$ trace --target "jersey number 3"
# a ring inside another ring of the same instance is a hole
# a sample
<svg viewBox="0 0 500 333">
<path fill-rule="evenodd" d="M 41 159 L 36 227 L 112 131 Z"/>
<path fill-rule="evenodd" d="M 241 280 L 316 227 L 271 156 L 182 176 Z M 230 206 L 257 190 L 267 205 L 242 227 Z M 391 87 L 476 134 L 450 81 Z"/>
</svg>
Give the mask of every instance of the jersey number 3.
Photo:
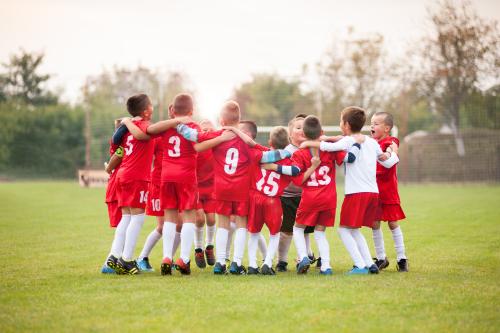
<svg viewBox="0 0 500 333">
<path fill-rule="evenodd" d="M 179 157 L 180 155 L 180 138 L 177 136 L 171 136 L 168 141 L 170 143 L 168 144 L 173 144 L 173 149 L 168 149 L 168 155 L 171 157 Z"/>
</svg>

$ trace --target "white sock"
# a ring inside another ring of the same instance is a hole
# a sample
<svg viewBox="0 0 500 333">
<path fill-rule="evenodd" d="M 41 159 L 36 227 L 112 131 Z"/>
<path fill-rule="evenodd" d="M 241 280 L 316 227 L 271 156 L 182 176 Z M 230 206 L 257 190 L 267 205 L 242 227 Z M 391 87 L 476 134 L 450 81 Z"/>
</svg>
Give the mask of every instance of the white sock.
<svg viewBox="0 0 500 333">
<path fill-rule="evenodd" d="M 216 254 L 216 261 L 222 265 L 225 265 L 226 253 L 226 247 L 228 240 L 228 236 L 229 232 L 227 229 L 218 227 L 216 233 L 216 248 L 215 246 Z"/>
<path fill-rule="evenodd" d="M 402 231 L 399 225 L 396 229 L 392 230 L 391 229 L 393 239 L 398 261 L 401 259 L 406 259 L 405 250 L 404 239 Z"/>
<path fill-rule="evenodd" d="M 314 235 L 318 248 L 319 252 L 319 256 L 321 257 L 321 270 L 324 271 L 330 268 L 331 268 L 330 263 L 330 250 L 328 241 L 326 237 L 325 231 L 321 231 L 315 230 Z"/>
<path fill-rule="evenodd" d="M 373 236 L 374 246 L 376 254 L 377 259 L 382 260 L 386 257 L 384 241 L 382 229 L 380 228 L 378 229 L 374 229 L 372 230 Z"/>
<path fill-rule="evenodd" d="M 363 235 L 360 229 L 351 229 L 351 234 L 356 242 L 359 251 L 365 263 L 366 267 L 369 267 L 374 264 L 373 260 L 368 247 L 366 240 Z"/>
<path fill-rule="evenodd" d="M 234 222 L 230 222 L 230 227 L 228 231 L 228 236 L 226 248 L 226 258 L 224 259 L 229 259 L 230 254 L 231 246 L 233 239 L 234 232 L 236 229 L 236 223 Z"/>
<path fill-rule="evenodd" d="M 216 226 L 215 225 L 211 226 L 207 225 L 206 228 L 206 246 L 210 245 L 214 245 L 214 238 L 216 230 Z"/>
<path fill-rule="evenodd" d="M 169 222 L 165 221 L 163 227 L 162 233 L 163 241 L 163 258 L 167 258 L 172 259 L 173 257 L 173 248 L 174 240 L 176 232 L 176 224 L 172 222 Z"/>
<path fill-rule="evenodd" d="M 123 214 L 121 219 L 117 227 L 116 228 L 114 238 L 113 240 L 110 254 L 111 254 L 117 258 L 120 258 L 122 255 L 124 245 L 126 236 L 126 231 L 129 225 L 131 217 L 129 214 Z"/>
<path fill-rule="evenodd" d="M 310 238 L 310 234 L 308 233 L 304 233 L 305 242 L 306 246 L 307 254 L 309 256 L 313 256 L 313 252 L 312 250 Z"/>
<path fill-rule="evenodd" d="M 307 257 L 306 242 L 305 244 L 304 230 L 303 228 L 299 228 L 294 226 L 293 229 L 293 237 L 299 258 L 299 260 L 301 260 L 305 257 Z"/>
<path fill-rule="evenodd" d="M 341 239 L 345 246 L 353 261 L 355 266 L 359 268 L 363 268 L 365 267 L 365 263 L 359 251 L 357 244 L 352 235 L 349 228 L 339 227 L 338 232 Z"/>
<path fill-rule="evenodd" d="M 258 242 L 258 246 L 260 253 L 261 251 L 262 258 L 265 258 L 267 253 L 267 248 L 265 236 L 260 233 L 258 234 L 260 234 Z"/>
<path fill-rule="evenodd" d="M 176 231 L 175 234 L 174 238 L 173 243 L 172 255 L 175 256 L 176 253 L 178 248 L 181 243 L 181 233 Z"/>
<path fill-rule="evenodd" d="M 272 267 L 274 257 L 280 243 L 280 233 L 278 233 L 274 235 L 270 235 L 269 240 L 269 244 L 267 248 L 267 252 L 264 263 L 270 267 Z"/>
<path fill-rule="evenodd" d="M 190 260 L 190 256 L 193 243 L 195 235 L 195 229 L 196 227 L 194 223 L 186 222 L 183 225 L 181 232 L 181 245 L 180 258 L 187 264 Z M 202 227 L 200 229 L 203 231 Z"/>
<path fill-rule="evenodd" d="M 155 228 L 149 235 L 147 238 L 141 253 L 139 257 L 139 260 L 145 257 L 149 257 L 150 254 L 153 248 L 160 239 L 161 239 L 162 235 Z"/>
<path fill-rule="evenodd" d="M 139 234 L 140 234 L 145 218 L 145 214 L 138 214 L 136 215 L 132 215 L 131 218 L 130 223 L 127 229 L 125 242 L 122 257 L 126 261 L 132 261 L 134 257 L 134 252 Z"/>
<path fill-rule="evenodd" d="M 201 249 L 203 245 L 203 227 L 199 227 L 195 226 L 194 241 L 195 250 L 196 249 Z"/>
<path fill-rule="evenodd" d="M 234 244 L 234 248 L 233 261 L 237 263 L 238 266 L 241 266 L 245 248 L 247 229 L 245 228 L 239 228 L 235 231 Z"/>
<path fill-rule="evenodd" d="M 248 249 L 249 267 L 257 268 L 258 267 L 257 262 L 257 249 L 259 241 L 261 234 L 259 233 L 251 233 L 248 242 Z"/>
<path fill-rule="evenodd" d="M 289 250 L 293 237 L 293 235 L 291 235 L 281 232 L 280 235 L 278 250 L 278 261 L 288 262 L 288 254 Z"/>
</svg>

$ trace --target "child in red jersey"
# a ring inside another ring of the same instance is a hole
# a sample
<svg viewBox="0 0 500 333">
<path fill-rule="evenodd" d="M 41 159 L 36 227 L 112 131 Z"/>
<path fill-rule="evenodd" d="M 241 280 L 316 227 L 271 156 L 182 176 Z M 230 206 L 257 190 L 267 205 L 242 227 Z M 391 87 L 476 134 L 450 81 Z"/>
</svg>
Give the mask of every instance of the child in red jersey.
<svg viewBox="0 0 500 333">
<path fill-rule="evenodd" d="M 392 234 L 397 255 L 397 268 L 399 272 L 408 272 L 408 263 L 405 251 L 403 235 L 400 227 L 397 221 L 405 219 L 405 215 L 402 209 L 398 191 L 397 166 L 395 165 L 390 168 L 386 168 L 381 165 L 377 165 L 377 171 L 376 176 L 379 193 L 379 216 L 372 226 L 373 232 L 373 237 L 376 253 L 376 264 L 380 270 L 385 268 L 390 264 L 386 256 L 382 231 L 380 227 L 380 221 L 387 221 Z M 386 112 L 376 112 L 371 119 L 371 129 L 372 137 L 377 140 L 383 152 L 390 150 L 391 143 L 395 143 L 399 146 L 399 140 L 389 135 L 393 125 L 393 118 L 391 114 Z"/>
</svg>

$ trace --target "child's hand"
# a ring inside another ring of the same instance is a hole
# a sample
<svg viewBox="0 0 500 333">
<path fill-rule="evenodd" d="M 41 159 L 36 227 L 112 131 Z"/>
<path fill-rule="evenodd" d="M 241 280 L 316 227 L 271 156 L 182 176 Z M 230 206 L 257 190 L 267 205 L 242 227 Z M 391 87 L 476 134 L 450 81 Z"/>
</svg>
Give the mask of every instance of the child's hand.
<svg viewBox="0 0 500 333">
<path fill-rule="evenodd" d="M 393 153 L 398 154 L 398 149 L 399 149 L 398 145 L 394 142 L 393 141 L 389 148 L 391 149 Z"/>
<path fill-rule="evenodd" d="M 312 147 L 313 146 L 312 143 L 314 142 L 310 141 L 305 141 L 301 143 L 299 147 L 299 148 L 303 149 Z"/>
<path fill-rule="evenodd" d="M 343 138 L 343 136 L 342 135 L 334 136 L 329 136 L 323 135 L 319 137 L 320 141 L 335 142 L 336 142 Z"/>
<path fill-rule="evenodd" d="M 261 168 L 267 170 L 276 171 L 277 167 L 276 168 L 276 164 L 272 163 L 263 163 L 265 164 L 261 164 Z"/>
<path fill-rule="evenodd" d="M 191 117 L 187 116 L 182 116 L 184 117 L 176 117 L 175 119 L 181 124 L 185 124 L 192 123 L 193 121 Z"/>
<path fill-rule="evenodd" d="M 222 140 L 223 141 L 228 141 L 236 137 L 236 134 L 234 132 L 227 130 L 225 130 L 220 136 L 220 137 Z"/>
<path fill-rule="evenodd" d="M 361 144 L 365 141 L 365 135 L 361 134 L 354 134 L 353 137 L 356 142 L 356 143 Z"/>
<path fill-rule="evenodd" d="M 129 120 L 134 121 L 139 121 L 143 119 L 142 117 L 138 116 L 132 118 Z"/>
<path fill-rule="evenodd" d="M 317 156 L 313 156 L 311 159 L 311 161 L 312 167 L 316 168 L 320 165 L 321 161 L 319 157 Z"/>
</svg>

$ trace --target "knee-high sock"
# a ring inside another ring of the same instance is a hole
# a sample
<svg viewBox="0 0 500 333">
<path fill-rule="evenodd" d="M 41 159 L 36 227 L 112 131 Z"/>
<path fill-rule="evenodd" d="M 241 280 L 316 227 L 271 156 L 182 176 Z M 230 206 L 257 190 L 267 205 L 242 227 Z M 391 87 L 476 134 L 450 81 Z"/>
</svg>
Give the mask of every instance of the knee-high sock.
<svg viewBox="0 0 500 333">
<path fill-rule="evenodd" d="M 293 229 L 293 237 L 299 258 L 299 260 L 301 260 L 305 257 L 307 257 L 306 243 L 305 241 L 304 234 L 304 230 L 303 228 L 299 228 L 294 226 Z"/>
<path fill-rule="evenodd" d="M 140 234 L 145 218 L 145 214 L 138 214 L 136 215 L 132 215 L 130 223 L 127 229 L 126 237 L 123 251 L 122 258 L 126 261 L 132 261 L 134 257 L 134 252 L 139 234 Z"/>
<path fill-rule="evenodd" d="M 206 246 L 210 245 L 214 245 L 214 238 L 216 230 L 216 225 L 210 226 L 207 224 L 206 229 Z"/>
<path fill-rule="evenodd" d="M 377 259 L 381 260 L 385 259 L 386 255 L 385 251 L 385 247 L 382 229 L 380 228 L 378 229 L 374 229 L 372 230 L 374 245 L 375 250 Z"/>
<path fill-rule="evenodd" d="M 358 249 L 365 263 L 366 267 L 369 267 L 374 264 L 373 260 L 368 247 L 366 240 L 362 234 L 360 229 L 351 229 L 351 233 L 357 244 Z"/>
<path fill-rule="evenodd" d="M 339 227 L 338 232 L 342 241 L 344 244 L 353 261 L 355 266 L 359 268 L 363 268 L 365 267 L 365 263 L 359 251 L 357 244 L 350 231 L 350 229 L 342 227 Z"/>
<path fill-rule="evenodd" d="M 160 239 L 161 239 L 162 235 L 155 228 L 149 235 L 147 238 L 143 248 L 139 257 L 139 259 L 141 259 L 145 257 L 149 257 L 150 254 L 153 248 Z"/>
<path fill-rule="evenodd" d="M 216 261 L 222 265 L 225 265 L 226 253 L 226 249 L 228 240 L 228 236 L 229 232 L 228 229 L 218 227 L 216 233 L 216 248 L 215 246 L 216 254 Z"/>
<path fill-rule="evenodd" d="M 173 254 L 174 240 L 176 232 L 176 224 L 172 222 L 165 221 L 163 227 L 162 233 L 163 241 L 163 258 L 167 258 L 171 259 L 173 258 Z"/>
<path fill-rule="evenodd" d="M 406 259 L 405 250 L 404 239 L 401 227 L 398 227 L 398 228 L 391 230 L 395 248 L 397 254 L 397 258 L 398 262 L 401 259 Z"/>
<path fill-rule="evenodd" d="M 176 230 L 174 238 L 173 245 L 172 254 L 174 258 L 179 246 L 181 243 L 181 232 L 177 232 Z"/>
<path fill-rule="evenodd" d="M 258 241 L 258 246 L 260 253 L 261 251 L 262 258 L 265 258 L 267 253 L 267 246 L 265 237 L 260 232 L 260 235 Z"/>
<path fill-rule="evenodd" d="M 192 222 L 185 222 L 181 231 L 181 249 L 180 258 L 185 262 L 183 263 L 188 263 L 190 260 L 190 256 L 193 243 L 195 235 L 195 231 L 196 225 Z"/>
<path fill-rule="evenodd" d="M 315 230 L 314 235 L 318 247 L 319 253 L 320 258 L 321 256 L 321 270 L 324 271 L 327 269 L 331 268 L 330 263 L 330 251 L 329 244 L 324 231 L 321 231 Z"/>
<path fill-rule="evenodd" d="M 288 254 L 289 250 L 293 237 L 293 235 L 291 235 L 281 232 L 280 235 L 278 250 L 278 261 L 288 262 Z"/>
<path fill-rule="evenodd" d="M 122 256 L 124 244 L 125 244 L 126 232 L 130 222 L 131 215 L 127 214 L 123 214 L 121 220 L 116 228 L 114 237 L 111 249 L 110 254 L 118 258 Z"/>
<path fill-rule="evenodd" d="M 226 247 L 226 258 L 224 259 L 229 259 L 231 249 L 231 245 L 233 241 L 233 236 L 236 229 L 236 223 L 232 222 L 230 222 L 230 227 L 228 230 L 228 235 Z"/>
<path fill-rule="evenodd" d="M 261 234 L 259 233 L 251 233 L 248 242 L 248 249 L 249 267 L 257 268 L 258 267 L 257 262 L 257 250 L 258 244 Z"/>
<path fill-rule="evenodd" d="M 305 242 L 306 246 L 307 254 L 309 256 L 314 256 L 313 251 L 311 246 L 310 235 L 309 233 L 304 233 Z"/>
<path fill-rule="evenodd" d="M 274 257 L 279 245 L 280 241 L 280 233 L 278 233 L 274 235 L 270 235 L 269 240 L 269 244 L 267 248 L 267 253 L 265 258 L 264 263 L 270 267 L 272 267 Z"/>
<path fill-rule="evenodd" d="M 203 244 L 203 234 L 204 228 L 202 227 L 195 226 L 194 241 L 194 245 L 195 249 L 199 249 L 202 248 Z"/>
<path fill-rule="evenodd" d="M 245 228 L 239 228 L 235 231 L 234 244 L 234 250 L 233 261 L 237 263 L 239 267 L 242 263 L 242 261 L 244 254 L 246 239 L 247 229 Z"/>
</svg>

